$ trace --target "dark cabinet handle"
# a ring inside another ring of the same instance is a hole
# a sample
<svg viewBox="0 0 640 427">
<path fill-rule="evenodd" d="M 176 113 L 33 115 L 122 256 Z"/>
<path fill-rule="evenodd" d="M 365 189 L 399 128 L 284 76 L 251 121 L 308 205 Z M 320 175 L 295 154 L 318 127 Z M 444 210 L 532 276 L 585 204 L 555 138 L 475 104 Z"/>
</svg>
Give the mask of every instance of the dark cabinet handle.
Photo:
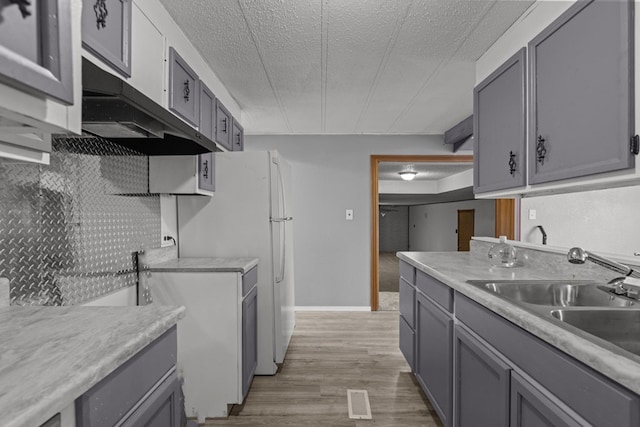
<svg viewBox="0 0 640 427">
<path fill-rule="evenodd" d="M 96 17 L 97 29 L 99 30 L 106 27 L 106 17 L 108 16 L 108 12 L 106 4 L 106 0 L 96 0 L 96 1 L 93 7 Z"/>
<path fill-rule="evenodd" d="M 240 146 L 241 139 L 241 135 L 239 133 L 236 135 L 236 139 L 235 144 L 239 146 Z"/>
<path fill-rule="evenodd" d="M 189 102 L 190 89 L 189 86 L 189 80 L 185 80 L 184 84 L 184 88 L 183 90 L 184 94 L 184 98 L 185 102 Z"/>
<path fill-rule="evenodd" d="M 543 165 L 547 152 L 547 150 L 545 146 L 546 139 L 541 136 L 543 135 L 539 135 L 537 139 L 536 151 L 537 155 L 537 162 Z"/>
<path fill-rule="evenodd" d="M 209 169 L 208 160 L 205 160 L 203 163 L 203 168 L 202 173 L 203 177 L 205 180 L 208 179 Z"/>
<path fill-rule="evenodd" d="M 25 19 L 29 16 L 31 16 L 31 12 L 28 10 L 28 6 L 32 5 L 31 4 L 29 0 L 9 0 L 9 4 L 17 4 L 20 12 L 23 19 Z"/>
<path fill-rule="evenodd" d="M 514 176 L 517 169 L 517 164 L 515 160 L 516 154 L 511 151 L 510 150 L 509 159 L 509 163 L 508 161 L 509 168 L 509 172 L 511 176 Z"/>
<path fill-rule="evenodd" d="M 227 118 L 223 118 L 222 121 L 223 127 L 222 132 L 227 133 Z"/>
</svg>

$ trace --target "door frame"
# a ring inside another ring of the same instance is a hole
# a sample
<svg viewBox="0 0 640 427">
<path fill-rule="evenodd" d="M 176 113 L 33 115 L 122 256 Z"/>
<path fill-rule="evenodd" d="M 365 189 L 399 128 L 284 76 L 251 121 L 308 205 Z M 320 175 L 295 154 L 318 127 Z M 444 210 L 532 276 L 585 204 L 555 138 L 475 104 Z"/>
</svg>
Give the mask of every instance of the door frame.
<svg viewBox="0 0 640 427">
<path fill-rule="evenodd" d="M 473 155 L 370 155 L 370 172 L 371 192 L 370 196 L 371 204 L 371 225 L 370 234 L 371 250 L 370 255 L 371 275 L 370 273 L 371 281 L 370 287 L 371 291 L 371 311 L 378 311 L 379 273 L 378 257 L 379 247 L 379 223 L 378 170 L 380 162 L 389 162 L 424 163 L 449 162 L 453 163 L 458 162 L 473 162 Z M 505 202 L 504 199 L 496 199 L 495 221 L 496 233 L 500 229 L 502 234 L 509 236 L 514 236 L 515 202 Z"/>
</svg>

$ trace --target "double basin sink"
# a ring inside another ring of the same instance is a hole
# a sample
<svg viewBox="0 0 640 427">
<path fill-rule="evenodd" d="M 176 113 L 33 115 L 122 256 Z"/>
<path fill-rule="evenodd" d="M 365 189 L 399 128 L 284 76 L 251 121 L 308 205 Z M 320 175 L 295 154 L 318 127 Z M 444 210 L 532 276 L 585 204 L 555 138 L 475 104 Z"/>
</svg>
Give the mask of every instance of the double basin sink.
<svg viewBox="0 0 640 427">
<path fill-rule="evenodd" d="M 634 354 L 640 356 L 640 301 L 616 295 L 608 287 L 596 282 L 590 281 L 506 280 L 501 281 L 471 280 L 467 283 L 522 306 L 539 315 L 564 326 L 568 325 L 599 338 Z"/>
</svg>

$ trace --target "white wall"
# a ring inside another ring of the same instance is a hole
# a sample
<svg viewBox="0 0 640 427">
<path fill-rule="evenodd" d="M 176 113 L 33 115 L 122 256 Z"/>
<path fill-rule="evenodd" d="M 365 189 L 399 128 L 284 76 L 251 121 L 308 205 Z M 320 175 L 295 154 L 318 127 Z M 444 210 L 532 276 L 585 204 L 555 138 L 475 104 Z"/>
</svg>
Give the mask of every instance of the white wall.
<svg viewBox="0 0 640 427">
<path fill-rule="evenodd" d="M 450 150 L 443 146 L 442 136 L 289 136 L 245 136 L 245 146 L 246 150 L 259 150 L 276 149 L 291 163 L 293 180 L 295 250 L 294 261 L 296 288 L 296 306 L 370 306 L 370 154 L 451 154 Z M 354 221 L 345 221 L 345 209 L 354 209 Z"/>
<path fill-rule="evenodd" d="M 638 220 L 640 211 L 640 186 L 633 186 L 584 192 L 526 198 L 521 200 L 521 240 L 526 242 L 541 243 L 541 233 L 535 228 L 538 224 L 543 226 L 548 236 L 548 245 L 565 247 L 582 246 L 595 252 L 603 252 L 631 256 L 636 252 L 640 252 L 640 224 Z M 529 220 L 529 209 L 536 210 L 536 220 Z"/>
<path fill-rule="evenodd" d="M 468 201 L 412 206 L 409 211 L 409 238 L 411 251 L 457 251 L 457 210 L 474 209 L 474 236 L 493 237 L 495 233 L 495 200 L 474 200 Z"/>
</svg>

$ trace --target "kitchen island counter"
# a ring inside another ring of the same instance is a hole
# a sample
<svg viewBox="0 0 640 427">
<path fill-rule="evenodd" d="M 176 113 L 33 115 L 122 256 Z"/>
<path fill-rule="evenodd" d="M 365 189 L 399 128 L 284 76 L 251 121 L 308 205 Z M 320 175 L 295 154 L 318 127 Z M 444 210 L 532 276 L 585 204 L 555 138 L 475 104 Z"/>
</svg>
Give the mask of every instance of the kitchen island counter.
<svg viewBox="0 0 640 427">
<path fill-rule="evenodd" d="M 2 345 L 0 356 L 0 412 L 2 416 L 2 425 L 8 427 L 38 426 L 74 402 L 74 400 L 100 381 L 138 352 L 176 324 L 179 319 L 184 316 L 184 307 L 150 305 L 145 306 L 111 307 L 88 307 L 84 306 L 52 307 L 41 306 L 0 308 L 0 341 Z"/>
<path fill-rule="evenodd" d="M 552 264 L 545 268 L 523 265 L 512 268 L 492 267 L 485 255 L 471 252 L 399 252 L 397 257 L 423 272 L 439 280 L 448 286 L 578 360 L 636 393 L 640 395 L 640 356 L 631 353 L 579 330 L 565 326 L 562 322 L 541 316 L 519 305 L 469 284 L 468 280 L 587 280 L 594 279 L 585 268 L 584 273 L 567 263 L 566 259 L 559 259 L 558 264 Z"/>
</svg>

